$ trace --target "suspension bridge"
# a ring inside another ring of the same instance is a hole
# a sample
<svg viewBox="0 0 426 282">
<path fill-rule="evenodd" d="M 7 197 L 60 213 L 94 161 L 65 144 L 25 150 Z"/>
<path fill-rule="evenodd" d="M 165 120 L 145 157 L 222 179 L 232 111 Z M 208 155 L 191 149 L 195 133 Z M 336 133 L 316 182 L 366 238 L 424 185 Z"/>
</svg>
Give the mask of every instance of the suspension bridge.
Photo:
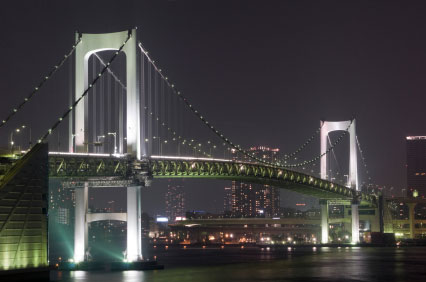
<svg viewBox="0 0 426 282">
<path fill-rule="evenodd" d="M 74 260 L 78 263 L 87 259 L 88 241 L 88 222 L 112 219 L 127 221 L 127 261 L 142 261 L 140 189 L 158 178 L 199 178 L 233 180 L 271 185 L 318 198 L 322 204 L 322 243 L 328 243 L 328 201 L 341 201 L 352 206 L 352 243 L 359 243 L 359 224 L 358 205 L 379 206 L 378 197 L 374 194 L 361 191 L 358 178 L 357 150 L 360 146 L 356 136 L 355 119 L 344 121 L 322 121 L 319 129 L 294 152 L 278 155 L 272 160 L 267 160 L 263 157 L 255 154 L 232 141 L 209 121 L 169 79 L 138 40 L 136 29 L 126 31 L 102 34 L 77 33 L 75 43 L 71 49 L 29 95 L 1 121 L 0 128 L 7 125 L 17 114 L 24 110 L 27 103 L 35 97 L 71 57 L 75 66 L 71 97 L 68 105 L 56 105 L 63 110 L 29 150 L 19 159 L 11 163 L 0 180 L 0 189 L 3 201 L 10 192 L 6 188 L 30 159 L 44 150 L 46 143 L 54 143 L 52 136 L 61 126 L 68 128 L 68 149 L 48 152 L 48 177 L 60 179 L 65 187 L 75 190 Z M 127 194 L 127 212 L 122 214 L 108 213 L 93 214 L 88 212 L 88 189 L 98 187 L 125 187 Z M 343 184 L 330 180 L 328 161 L 335 148 L 348 133 L 350 157 L 348 178 Z M 23 205 L 25 197 L 12 197 L 0 220 L 1 233 L 13 222 L 13 214 L 18 206 Z M 303 161 L 296 158 L 320 134 L 321 149 L 319 154 Z M 125 54 L 125 79 L 120 79 L 119 66 L 114 65 L 115 61 L 122 59 Z M 303 169 L 320 161 L 321 173 L 309 173 Z M 332 143 L 329 137 L 329 132 L 340 131 L 340 136 Z M 17 259 L 5 258 L 3 263 L 13 264 Z M 13 138 L 10 142 L 13 150 Z"/>
</svg>

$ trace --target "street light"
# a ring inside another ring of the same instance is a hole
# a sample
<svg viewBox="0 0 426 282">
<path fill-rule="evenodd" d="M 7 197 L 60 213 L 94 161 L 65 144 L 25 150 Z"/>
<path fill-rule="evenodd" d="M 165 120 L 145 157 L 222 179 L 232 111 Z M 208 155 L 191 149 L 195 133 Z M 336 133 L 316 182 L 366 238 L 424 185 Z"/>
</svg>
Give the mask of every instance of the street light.
<svg viewBox="0 0 426 282">
<path fill-rule="evenodd" d="M 116 138 L 116 132 L 108 132 L 108 135 L 113 135 L 114 137 L 114 154 L 117 154 Z M 145 141 L 147 142 L 148 140 L 146 139 Z"/>
<path fill-rule="evenodd" d="M 102 146 L 102 143 L 100 142 L 100 138 L 105 138 L 105 135 L 99 135 L 101 136 L 97 136 L 97 143 L 96 141 L 94 145 L 98 147 Z M 97 149 L 98 154 L 99 153 L 99 149 Z"/>
<path fill-rule="evenodd" d="M 13 147 L 15 143 L 13 140 L 14 139 L 13 136 L 14 132 L 19 133 L 21 132 L 21 128 L 24 129 L 27 127 L 24 125 L 20 126 L 22 127 L 17 128 L 11 132 L 10 138 L 11 150 L 12 155 L 13 153 Z"/>
<path fill-rule="evenodd" d="M 347 174 L 345 174 L 344 177 L 346 177 L 346 186 L 349 187 L 350 187 L 349 179 L 349 175 Z"/>
</svg>

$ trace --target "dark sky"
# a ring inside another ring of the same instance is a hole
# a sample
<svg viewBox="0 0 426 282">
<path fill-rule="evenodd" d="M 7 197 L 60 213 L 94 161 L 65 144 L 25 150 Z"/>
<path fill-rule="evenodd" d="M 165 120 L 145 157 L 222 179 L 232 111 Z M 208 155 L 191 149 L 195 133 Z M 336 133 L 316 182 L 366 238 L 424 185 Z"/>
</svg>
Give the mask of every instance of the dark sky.
<svg viewBox="0 0 426 282">
<path fill-rule="evenodd" d="M 426 4 L 422 1 L 145 1 L 41 1 L 8 1 L 1 4 L 0 15 L 1 30 L 0 51 L 1 60 L 0 77 L 0 115 L 5 116 L 12 106 L 22 99 L 49 69 L 74 44 L 74 31 L 91 32 L 111 32 L 138 26 L 141 41 L 172 80 L 211 121 L 232 139 L 245 146 L 263 144 L 278 147 L 285 151 L 292 151 L 318 128 L 320 119 L 345 120 L 355 116 L 357 120 L 357 131 L 374 183 L 394 187 L 398 191 L 405 187 L 405 135 L 426 135 L 425 95 L 426 59 Z M 56 117 L 49 114 L 52 109 L 61 108 L 59 101 L 66 101 L 67 87 L 60 81 L 50 85 L 56 99 L 40 97 L 32 102 L 32 114 L 20 114 L 15 122 L 0 131 L 0 145 L 6 145 L 7 138 L 12 128 L 29 119 L 33 122 L 33 135 L 40 135 Z M 311 151 L 319 154 L 319 145 Z"/>
</svg>

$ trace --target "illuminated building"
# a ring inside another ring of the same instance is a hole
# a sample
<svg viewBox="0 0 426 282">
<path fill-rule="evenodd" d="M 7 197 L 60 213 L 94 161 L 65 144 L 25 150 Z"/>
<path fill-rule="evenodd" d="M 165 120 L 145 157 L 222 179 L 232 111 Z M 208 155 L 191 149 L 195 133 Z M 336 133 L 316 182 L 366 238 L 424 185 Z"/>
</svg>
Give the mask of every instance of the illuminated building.
<svg viewBox="0 0 426 282">
<path fill-rule="evenodd" d="M 12 270 L 44 267 L 48 266 L 47 219 L 48 167 L 48 148 L 46 144 L 37 144 L 32 151 L 17 161 L 15 167 L 6 173 L 4 178 L 0 182 L 0 220 L 0 270 Z"/>
<path fill-rule="evenodd" d="M 177 222 L 169 225 L 171 238 L 182 238 L 176 243 L 185 241 L 185 244 L 221 244 L 225 245 L 232 244 L 248 244 L 269 245 L 280 245 L 289 244 L 293 245 L 306 244 L 315 244 L 320 234 L 320 217 L 310 218 L 217 218 L 195 218 Z"/>
<path fill-rule="evenodd" d="M 50 191 L 49 212 L 51 223 L 57 223 L 70 226 L 73 219 L 73 212 L 75 204 L 75 194 L 73 189 L 64 188 L 62 184 L 55 181 L 50 181 Z"/>
<path fill-rule="evenodd" d="M 176 217 L 184 217 L 185 215 L 185 194 L 183 189 L 183 185 L 175 184 L 171 184 L 171 180 L 169 182 L 165 196 L 165 205 L 166 215 L 171 221 L 175 221 Z"/>
<path fill-rule="evenodd" d="M 225 187 L 224 190 L 225 193 L 224 198 L 224 213 L 232 211 L 232 187 Z"/>
<path fill-rule="evenodd" d="M 279 214 L 280 202 L 280 193 L 279 189 L 268 185 L 255 184 L 236 181 L 232 181 L 231 191 L 232 195 L 232 217 L 272 217 Z M 273 162 L 277 159 L 279 150 L 263 146 L 259 146 L 257 147 L 250 147 L 249 152 L 257 157 L 269 162 Z M 234 155 L 235 151 L 233 151 Z"/>
<path fill-rule="evenodd" d="M 407 161 L 407 180 L 408 196 L 418 196 L 423 198 L 426 197 L 426 136 L 407 136 L 406 139 Z"/>
</svg>

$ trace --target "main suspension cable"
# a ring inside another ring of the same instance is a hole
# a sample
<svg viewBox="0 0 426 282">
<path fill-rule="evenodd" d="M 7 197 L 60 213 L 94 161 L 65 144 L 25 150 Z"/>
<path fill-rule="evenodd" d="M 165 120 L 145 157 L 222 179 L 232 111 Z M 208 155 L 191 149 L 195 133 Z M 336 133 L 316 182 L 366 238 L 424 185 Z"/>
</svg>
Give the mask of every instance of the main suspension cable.
<svg viewBox="0 0 426 282">
<path fill-rule="evenodd" d="M 161 71 L 150 57 L 147 52 L 143 47 L 139 41 L 139 47 L 142 53 L 146 56 L 147 60 L 151 63 L 154 68 L 166 83 L 173 91 L 187 106 L 210 130 L 231 147 L 251 159 L 264 164 L 274 167 L 279 168 L 298 167 L 306 165 L 316 161 L 326 154 L 327 154 L 342 140 L 343 136 L 347 134 L 346 130 L 327 151 L 320 155 L 308 161 L 302 162 L 303 163 L 285 165 L 279 162 L 275 163 L 268 162 L 253 155 L 241 148 L 241 146 L 235 144 L 227 138 L 220 132 L 209 122 L 189 103 L 188 99 L 181 94 L 181 92 L 176 89 L 174 84 L 171 84 L 168 79 Z M 347 129 L 347 131 L 352 124 L 353 118 L 350 124 Z"/>
<path fill-rule="evenodd" d="M 321 125 L 309 139 L 304 143 L 296 150 L 293 152 L 289 154 L 285 154 L 284 156 L 284 160 L 287 160 L 293 157 L 301 152 L 306 146 L 312 142 L 317 135 L 321 132 L 321 129 L 323 125 L 322 123 Z"/>
<path fill-rule="evenodd" d="M 146 105 L 144 108 L 148 115 L 152 116 L 154 121 L 157 125 L 161 125 L 171 136 L 171 138 L 167 138 L 164 142 L 170 141 L 179 143 L 179 144 L 188 146 L 192 148 L 192 149 L 196 149 L 196 147 L 192 147 L 193 143 L 200 145 L 202 143 L 194 138 L 186 140 L 183 136 L 179 135 L 173 127 L 169 123 L 165 121 L 166 119 L 157 115 L 156 117 L 153 112 Z M 123 90 L 126 90 L 126 86 L 122 83 L 118 77 L 110 67 L 107 71 L 109 75 L 108 78 L 112 77 L 115 83 L 119 85 Z M 197 148 L 197 151 L 201 153 L 207 157 L 212 157 L 210 154 L 203 150 Z M 212 144 L 209 140 L 207 143 L 210 147 L 210 150 L 218 148 L 217 146 Z M 98 56 L 96 57 L 102 65 L 106 66 L 105 62 Z M 152 139 L 155 139 L 159 137 L 153 136 Z M 143 141 L 147 142 L 149 139 L 147 138 Z"/>
<path fill-rule="evenodd" d="M 0 128 L 3 126 L 27 103 L 40 89 L 62 66 L 72 54 L 76 48 L 79 43 L 81 42 L 81 38 L 79 38 L 76 43 L 72 45 L 72 49 L 66 54 L 64 56 L 58 64 L 54 66 L 51 70 L 44 78 L 34 89 L 18 106 L 13 109 L 11 113 L 4 119 L 2 121 L 0 124 Z"/>
<path fill-rule="evenodd" d="M 91 84 L 87 87 L 83 93 L 63 114 L 53 125 L 38 141 L 38 143 L 40 143 L 44 141 L 59 125 L 69 114 L 89 92 L 89 91 L 98 81 L 110 66 L 111 64 L 118 55 L 122 50 L 128 41 L 132 36 L 130 31 L 129 30 L 128 36 L 121 46 L 120 47 L 114 54 L 103 69 L 102 69 L 94 79 Z"/>
<path fill-rule="evenodd" d="M 370 177 L 369 172 L 365 158 L 362 150 L 361 147 L 358 137 L 356 135 L 356 140 L 358 149 L 360 153 L 361 158 L 363 162 L 364 168 L 368 178 L 368 183 L 369 185 L 373 184 L 371 182 L 371 175 Z"/>
</svg>

